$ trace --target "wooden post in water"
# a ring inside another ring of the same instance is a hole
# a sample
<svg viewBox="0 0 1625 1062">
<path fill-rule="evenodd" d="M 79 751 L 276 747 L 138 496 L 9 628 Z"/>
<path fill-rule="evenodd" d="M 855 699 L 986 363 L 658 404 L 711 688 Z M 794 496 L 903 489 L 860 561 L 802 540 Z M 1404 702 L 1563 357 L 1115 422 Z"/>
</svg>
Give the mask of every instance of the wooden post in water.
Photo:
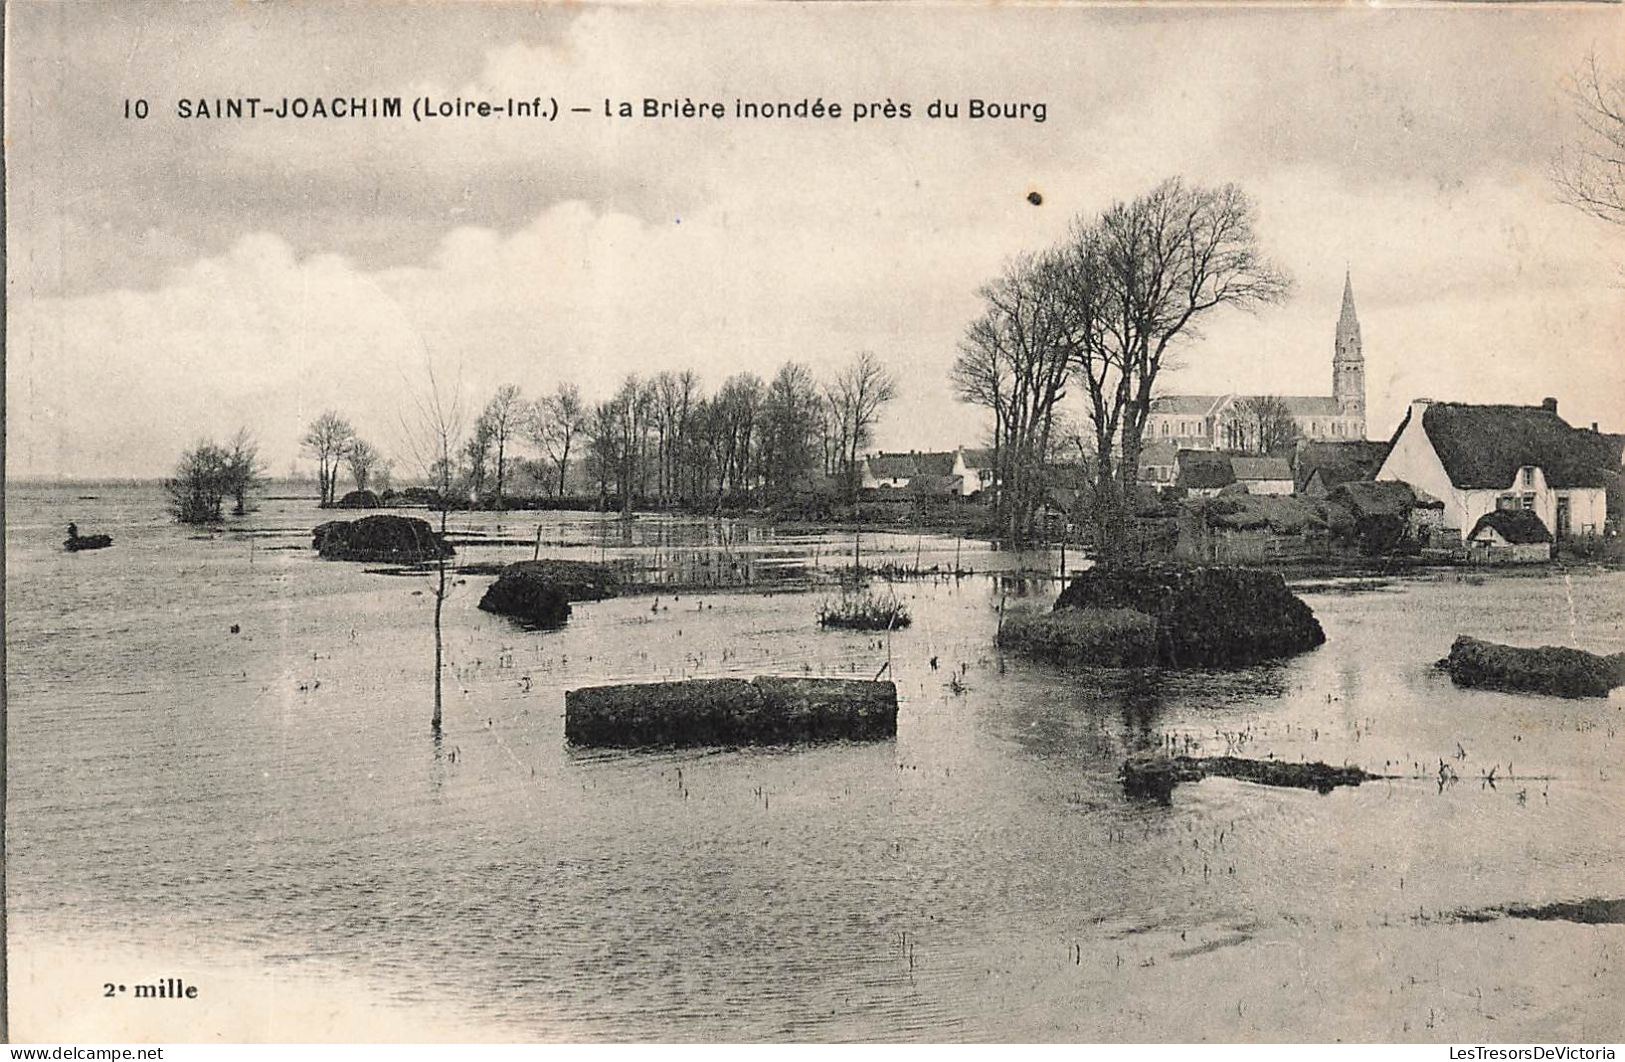
<svg viewBox="0 0 1625 1062">
<path fill-rule="evenodd" d="M 533 555 L 533 560 L 539 560 L 539 556 L 542 534 L 542 525 L 538 523 L 536 535 L 535 549 Z"/>
</svg>

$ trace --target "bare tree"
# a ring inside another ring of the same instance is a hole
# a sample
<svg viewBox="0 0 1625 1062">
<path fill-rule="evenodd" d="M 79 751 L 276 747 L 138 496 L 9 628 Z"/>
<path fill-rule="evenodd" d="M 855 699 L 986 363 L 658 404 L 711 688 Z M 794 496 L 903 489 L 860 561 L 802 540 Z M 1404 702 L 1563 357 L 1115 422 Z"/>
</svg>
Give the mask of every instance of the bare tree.
<svg viewBox="0 0 1625 1062">
<path fill-rule="evenodd" d="M 412 409 L 399 414 L 405 444 L 438 496 L 439 514 L 439 548 L 444 546 L 457 456 L 461 443 L 463 415 L 460 384 L 444 393 L 431 366 L 426 369 L 427 382 L 421 391 L 412 393 Z M 434 692 L 431 730 L 438 738 L 442 729 L 444 639 L 443 634 L 443 605 L 449 593 L 445 550 L 436 548 L 436 579 L 432 593 L 434 597 Z"/>
<path fill-rule="evenodd" d="M 586 422 L 589 467 L 598 486 L 600 512 L 606 509 L 610 483 L 617 475 L 620 468 L 619 434 L 620 414 L 615 400 L 595 404 Z"/>
<path fill-rule="evenodd" d="M 346 456 L 347 463 L 357 491 L 365 491 L 381 463 L 381 455 L 368 443 L 358 438 L 351 446 Z"/>
<path fill-rule="evenodd" d="M 500 387 L 485 408 L 481 418 L 488 426 L 491 442 L 495 449 L 495 494 L 498 508 L 502 508 L 507 472 L 507 449 L 510 441 L 521 429 L 528 410 L 517 385 L 508 384 Z"/>
<path fill-rule="evenodd" d="M 759 417 L 764 389 L 762 380 L 752 373 L 743 372 L 729 378 L 718 392 L 714 403 L 712 428 L 717 445 L 718 462 L 717 503 L 720 508 L 725 491 L 748 491 L 753 488 L 758 462 Z"/>
<path fill-rule="evenodd" d="M 330 505 L 334 500 L 338 471 L 355 438 L 355 431 L 348 421 L 333 411 L 326 411 L 313 421 L 301 441 L 304 452 L 316 459 L 318 463 L 319 486 L 322 504 Z"/>
<path fill-rule="evenodd" d="M 1107 548 L 1125 548 L 1129 504 L 1136 491 L 1141 444 L 1157 380 L 1178 341 L 1193 336 L 1200 321 L 1222 305 L 1248 309 L 1282 299 L 1291 286 L 1288 277 L 1265 259 L 1258 247 L 1252 202 L 1238 186 L 1194 187 L 1172 177 L 1132 202 L 1114 204 L 1092 223 L 1076 227 L 1065 270 L 1070 347 L 1097 423 L 1099 500 L 1104 502 L 1101 526 Z M 1116 438 L 1115 492 L 1110 481 L 1113 434 Z"/>
<path fill-rule="evenodd" d="M 882 408 L 897 397 L 897 378 L 869 351 L 861 351 L 850 365 L 839 373 L 829 389 L 830 403 L 834 417 L 841 469 L 846 478 L 849 499 L 855 501 L 859 485 L 858 455 L 871 441 Z"/>
<path fill-rule="evenodd" d="M 1301 434 L 1296 421 L 1283 399 L 1277 396 L 1262 395 L 1243 398 L 1236 405 L 1236 424 L 1240 436 L 1230 443 L 1234 448 L 1266 455 L 1277 455 L 1290 452 Z"/>
<path fill-rule="evenodd" d="M 960 399 L 987 407 L 994 417 L 996 503 L 999 522 L 1012 545 L 1023 546 L 1031 536 L 1043 489 L 1042 466 L 1050 449 L 1055 410 L 1062 398 L 1072 363 L 1067 318 L 1061 301 L 1066 289 L 1058 279 L 1059 255 L 1023 256 L 1009 264 L 1001 277 L 981 290 L 985 311 L 968 329 L 951 376 Z"/>
<path fill-rule="evenodd" d="M 554 393 L 538 400 L 534 407 L 528 431 L 533 442 L 557 467 L 557 495 L 565 495 L 567 470 L 573 444 L 580 433 L 585 430 L 588 414 L 576 385 L 561 383 Z"/>
<path fill-rule="evenodd" d="M 768 385 L 762 404 L 761 457 L 765 493 L 774 500 L 784 498 L 816 466 L 815 445 L 819 425 L 820 401 L 816 384 L 810 371 L 798 362 L 786 362 Z"/>
<path fill-rule="evenodd" d="M 259 455 L 258 443 L 245 426 L 235 433 L 226 448 L 226 469 L 227 489 L 234 502 L 234 515 L 246 514 L 248 496 L 265 482 L 265 467 Z"/>
<path fill-rule="evenodd" d="M 1552 162 L 1552 177 L 1564 201 L 1604 221 L 1617 225 L 1625 224 L 1625 79 L 1605 74 L 1593 52 L 1566 86 L 1581 130 L 1576 138 L 1562 147 Z"/>
<path fill-rule="evenodd" d="M 476 500 L 485 494 L 485 485 L 490 473 L 490 462 L 495 433 L 489 418 L 483 414 L 475 420 L 473 430 L 462 448 L 462 457 L 466 462 L 467 484 Z"/>
</svg>

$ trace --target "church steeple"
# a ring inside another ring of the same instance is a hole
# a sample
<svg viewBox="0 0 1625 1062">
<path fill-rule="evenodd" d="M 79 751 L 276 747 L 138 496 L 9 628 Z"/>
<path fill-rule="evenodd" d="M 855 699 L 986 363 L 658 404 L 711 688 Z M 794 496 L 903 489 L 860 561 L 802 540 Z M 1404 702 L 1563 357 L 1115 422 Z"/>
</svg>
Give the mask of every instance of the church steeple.
<svg viewBox="0 0 1625 1062">
<path fill-rule="evenodd" d="M 1365 396 L 1364 365 L 1360 329 L 1353 297 L 1351 275 L 1346 271 L 1342 305 L 1335 336 L 1333 371 L 1333 395 L 1343 416 L 1358 418 L 1356 438 L 1365 438 Z"/>
</svg>

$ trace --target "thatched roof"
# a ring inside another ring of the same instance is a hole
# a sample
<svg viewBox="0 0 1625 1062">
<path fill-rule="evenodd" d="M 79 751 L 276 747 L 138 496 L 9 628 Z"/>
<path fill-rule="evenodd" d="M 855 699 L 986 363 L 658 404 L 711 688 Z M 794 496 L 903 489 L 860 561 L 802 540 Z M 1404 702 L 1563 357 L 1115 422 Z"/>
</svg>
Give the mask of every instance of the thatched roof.
<svg viewBox="0 0 1625 1062">
<path fill-rule="evenodd" d="M 880 453 L 865 459 L 870 475 L 878 479 L 909 478 L 919 473 L 914 455 L 908 454 L 890 454 Z"/>
<path fill-rule="evenodd" d="M 929 496 L 943 496 L 959 494 L 961 486 L 961 477 L 953 475 L 917 474 L 910 478 L 904 490 L 910 494 Z"/>
<path fill-rule="evenodd" d="M 1372 479 L 1390 450 L 1387 442 L 1356 440 L 1340 442 L 1313 441 L 1301 443 L 1295 454 L 1295 490 L 1303 491 L 1316 471 L 1320 471 L 1320 482 L 1327 492 L 1348 481 Z"/>
<path fill-rule="evenodd" d="M 1405 517 L 1418 505 L 1417 495 L 1410 485 L 1401 481 L 1385 480 L 1381 481 L 1355 481 L 1342 484 L 1327 495 L 1327 502 L 1344 505 L 1358 517 L 1389 515 Z"/>
<path fill-rule="evenodd" d="M 1221 488 L 1235 482 L 1236 478 L 1230 455 L 1221 452 L 1197 450 L 1180 450 L 1177 456 L 1178 470 L 1177 486 L 1189 489 L 1204 489 Z"/>
<path fill-rule="evenodd" d="M 1553 542 L 1553 537 L 1537 514 L 1530 510 L 1517 509 L 1513 510 L 1494 510 L 1480 517 L 1468 538 L 1475 539 L 1483 528 L 1492 528 L 1510 544 L 1536 544 Z"/>
<path fill-rule="evenodd" d="M 952 452 L 921 452 L 910 456 L 914 457 L 915 466 L 919 474 L 931 476 L 948 476 L 952 474 L 956 455 Z"/>
<path fill-rule="evenodd" d="M 1608 439 L 1600 433 L 1572 428 L 1556 414 L 1555 409 L 1541 406 L 1481 405 L 1439 402 L 1425 407 L 1422 425 L 1453 485 L 1459 489 L 1505 489 L 1512 486 L 1520 468 L 1528 466 L 1540 467 L 1549 486 L 1560 489 L 1605 487 L 1607 472 L 1618 471 L 1618 460 Z M 1408 413 L 1394 438 L 1410 423 Z"/>
</svg>

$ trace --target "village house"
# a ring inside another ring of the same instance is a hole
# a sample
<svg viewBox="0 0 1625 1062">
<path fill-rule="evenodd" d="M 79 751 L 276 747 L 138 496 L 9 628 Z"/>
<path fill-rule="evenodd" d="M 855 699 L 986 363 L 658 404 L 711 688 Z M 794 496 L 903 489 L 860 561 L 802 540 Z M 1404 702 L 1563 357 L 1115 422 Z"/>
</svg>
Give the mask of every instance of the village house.
<svg viewBox="0 0 1625 1062">
<path fill-rule="evenodd" d="M 1231 465 L 1236 482 L 1246 487 L 1248 493 L 1255 495 L 1292 495 L 1294 485 L 1293 476 L 1289 459 L 1282 457 L 1237 456 L 1231 457 Z"/>
<path fill-rule="evenodd" d="M 1346 275 L 1342 306 L 1334 337 L 1331 396 L 1278 396 L 1302 438 L 1313 441 L 1363 440 L 1366 436 L 1365 371 L 1362 344 L 1350 278 Z M 1168 395 L 1154 398 L 1145 426 L 1144 444 L 1168 443 L 1179 449 L 1222 450 L 1258 450 L 1257 427 L 1245 413 L 1249 396 L 1229 395 Z"/>
<path fill-rule="evenodd" d="M 992 467 L 982 468 L 973 463 L 986 451 L 968 451 L 962 449 L 951 452 L 878 453 L 862 458 L 860 484 L 863 490 L 908 490 L 916 496 L 972 496 L 982 489 L 982 484 L 992 482 Z"/>
<path fill-rule="evenodd" d="M 1175 485 L 1192 497 L 1214 497 L 1237 481 L 1230 454 L 1204 450 L 1183 449 L 1177 452 L 1177 472 Z"/>
<path fill-rule="evenodd" d="M 1357 440 L 1344 442 L 1301 441 L 1293 455 L 1294 494 L 1321 499 L 1345 483 L 1372 479 L 1388 454 L 1388 442 Z"/>
<path fill-rule="evenodd" d="M 879 453 L 862 458 L 860 486 L 863 490 L 902 490 L 918 472 L 914 455 Z"/>
<path fill-rule="evenodd" d="M 968 497 L 990 489 L 995 485 L 994 454 L 991 449 L 972 449 L 958 448 L 954 453 L 954 460 L 950 473 L 961 478 L 961 494 Z"/>
<path fill-rule="evenodd" d="M 1499 511 L 1532 512 L 1555 540 L 1603 533 L 1607 518 L 1606 491 L 1620 473 L 1618 450 L 1607 435 L 1572 427 L 1558 416 L 1556 399 L 1546 399 L 1541 406 L 1477 405 L 1416 399 L 1393 437 L 1389 453 L 1374 478 L 1403 481 L 1443 502 L 1442 525 L 1465 540 L 1478 530 L 1482 516 Z M 1493 521 L 1490 530 L 1505 537 Z"/>
<path fill-rule="evenodd" d="M 1175 487 L 1178 471 L 1178 447 L 1170 442 L 1150 442 L 1140 450 L 1138 482 L 1161 492 Z"/>
<path fill-rule="evenodd" d="M 1525 563 L 1551 560 L 1554 537 L 1532 510 L 1499 509 L 1481 516 L 1467 537 L 1471 559 L 1493 563 L 1504 562 Z"/>
</svg>

